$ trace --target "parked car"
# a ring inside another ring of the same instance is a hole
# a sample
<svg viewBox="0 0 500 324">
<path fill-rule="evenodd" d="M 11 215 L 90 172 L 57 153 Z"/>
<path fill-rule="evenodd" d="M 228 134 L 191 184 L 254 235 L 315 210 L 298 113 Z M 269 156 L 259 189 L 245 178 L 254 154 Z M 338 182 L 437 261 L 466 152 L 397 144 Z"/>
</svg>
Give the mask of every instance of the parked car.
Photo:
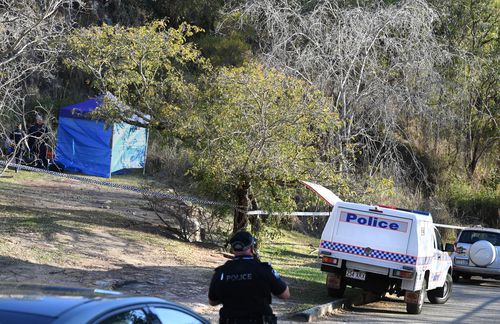
<svg viewBox="0 0 500 324">
<path fill-rule="evenodd" d="M 459 281 L 460 277 L 468 279 L 472 276 L 480 276 L 484 278 L 491 278 L 500 279 L 500 229 L 476 227 L 462 229 L 456 240 L 454 251 L 451 256 L 453 263 L 453 272 L 452 277 L 454 282 Z"/>
<path fill-rule="evenodd" d="M 14 323 L 18 324 L 31 323 L 43 324 L 50 323 L 92 323 L 109 324 L 120 323 L 133 324 L 191 323 L 202 324 L 209 323 L 209 321 L 188 308 L 160 298 L 152 297 L 131 296 L 109 291 L 80 288 L 52 287 L 33 285 L 0 285 L 0 323 Z"/>
</svg>

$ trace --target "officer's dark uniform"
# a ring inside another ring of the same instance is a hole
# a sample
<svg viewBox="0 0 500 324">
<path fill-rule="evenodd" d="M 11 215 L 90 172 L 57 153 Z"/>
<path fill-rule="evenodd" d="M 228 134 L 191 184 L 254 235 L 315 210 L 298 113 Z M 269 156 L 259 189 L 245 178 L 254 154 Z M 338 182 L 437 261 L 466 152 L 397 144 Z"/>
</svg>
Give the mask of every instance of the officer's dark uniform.
<svg viewBox="0 0 500 324">
<path fill-rule="evenodd" d="M 212 278 L 209 290 L 209 300 L 220 301 L 223 305 L 220 311 L 220 323 L 230 323 L 234 324 L 245 323 L 275 323 L 276 319 L 270 306 L 272 299 L 271 294 L 278 295 L 282 294 L 287 287 L 286 283 L 281 279 L 276 271 L 274 271 L 270 264 L 256 260 L 253 256 L 239 256 L 227 262 L 222 266 L 215 269 L 215 273 Z"/>
<path fill-rule="evenodd" d="M 41 124 L 36 123 L 30 127 L 28 131 L 29 136 L 28 143 L 31 151 L 35 154 L 36 162 L 36 167 L 43 168 L 47 168 L 48 164 L 47 155 L 47 147 L 45 141 L 45 137 L 48 132 L 48 129 L 43 123 Z"/>
</svg>

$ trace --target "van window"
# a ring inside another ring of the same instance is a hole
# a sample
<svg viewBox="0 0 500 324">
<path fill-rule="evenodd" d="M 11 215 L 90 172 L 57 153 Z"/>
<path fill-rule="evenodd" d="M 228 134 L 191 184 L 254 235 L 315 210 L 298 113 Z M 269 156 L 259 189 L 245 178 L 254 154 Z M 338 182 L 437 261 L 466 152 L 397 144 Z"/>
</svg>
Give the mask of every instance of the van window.
<svg viewBox="0 0 500 324">
<path fill-rule="evenodd" d="M 434 228 L 435 238 L 434 247 L 439 250 L 443 251 L 444 250 L 441 236 L 437 228 Z"/>
</svg>

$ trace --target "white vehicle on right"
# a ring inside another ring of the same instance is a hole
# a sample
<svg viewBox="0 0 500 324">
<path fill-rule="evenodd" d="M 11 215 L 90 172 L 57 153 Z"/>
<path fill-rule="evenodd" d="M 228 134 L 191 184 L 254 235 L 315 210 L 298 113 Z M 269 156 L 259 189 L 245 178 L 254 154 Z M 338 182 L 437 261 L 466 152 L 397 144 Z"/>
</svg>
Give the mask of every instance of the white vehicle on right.
<svg viewBox="0 0 500 324">
<path fill-rule="evenodd" d="M 453 270 L 452 277 L 454 282 L 458 282 L 461 277 L 468 280 L 472 276 L 480 276 L 483 278 L 491 278 L 500 279 L 500 229 L 477 227 L 469 227 L 461 230 L 457 238 L 454 251 L 451 256 L 453 264 Z"/>
</svg>

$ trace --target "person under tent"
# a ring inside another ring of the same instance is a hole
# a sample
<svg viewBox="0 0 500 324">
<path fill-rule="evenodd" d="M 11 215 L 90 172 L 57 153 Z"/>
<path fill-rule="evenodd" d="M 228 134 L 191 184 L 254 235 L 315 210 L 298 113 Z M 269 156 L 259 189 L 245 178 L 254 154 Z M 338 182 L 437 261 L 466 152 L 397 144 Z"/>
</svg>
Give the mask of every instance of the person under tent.
<svg viewBox="0 0 500 324">
<path fill-rule="evenodd" d="M 47 149 L 46 138 L 47 140 L 48 129 L 43 120 L 42 116 L 37 115 L 34 123 L 28 130 L 28 136 L 29 134 L 28 143 L 29 147 L 31 151 L 34 155 L 35 161 L 35 166 L 38 168 L 48 169 Z"/>
</svg>

